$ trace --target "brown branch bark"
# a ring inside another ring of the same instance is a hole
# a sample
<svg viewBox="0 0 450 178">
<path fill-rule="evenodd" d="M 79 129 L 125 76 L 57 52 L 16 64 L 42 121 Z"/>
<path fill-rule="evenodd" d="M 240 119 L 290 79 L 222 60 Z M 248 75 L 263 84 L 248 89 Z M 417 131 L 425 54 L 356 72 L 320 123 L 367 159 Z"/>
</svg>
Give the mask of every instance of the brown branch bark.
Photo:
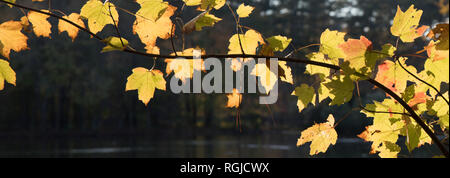
<svg viewBox="0 0 450 178">
<path fill-rule="evenodd" d="M 445 157 L 449 158 L 449 154 L 447 150 L 437 137 L 408 104 L 399 96 L 394 92 L 382 84 L 377 81 L 370 78 L 366 80 L 377 87 L 381 89 L 392 97 L 404 107 L 408 111 L 411 116 L 422 128 L 429 135 L 432 140 L 438 147 Z M 284 58 L 275 56 L 253 55 L 240 54 L 232 55 L 220 55 L 202 55 L 201 58 L 259 58 L 263 58 L 268 59 L 275 58 L 281 61 L 314 65 L 328 68 L 336 70 L 342 69 L 338 66 L 319 62 L 302 59 L 294 58 Z M 61 17 L 52 13 L 45 12 L 35 9 L 17 4 L 5 1 L 6 0 L 0 0 L 2 2 L 13 6 L 47 15 L 65 21 L 70 24 L 78 28 L 83 31 L 87 32 L 95 38 L 104 43 L 103 39 L 86 28 L 84 28 L 71 21 Z M 164 58 L 178 58 L 193 59 L 193 56 L 179 56 L 161 55 L 151 54 L 143 52 L 131 50 L 126 48 L 122 51 L 134 54 L 139 55 L 150 57 L 166 59 Z"/>
</svg>

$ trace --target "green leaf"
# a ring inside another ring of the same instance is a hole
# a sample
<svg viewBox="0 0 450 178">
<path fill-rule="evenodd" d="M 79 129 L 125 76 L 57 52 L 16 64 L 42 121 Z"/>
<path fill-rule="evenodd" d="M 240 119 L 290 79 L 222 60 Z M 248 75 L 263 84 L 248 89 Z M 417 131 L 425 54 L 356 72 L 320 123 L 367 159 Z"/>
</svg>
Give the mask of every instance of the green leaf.
<svg viewBox="0 0 450 178">
<path fill-rule="evenodd" d="M 195 6 L 202 5 L 198 8 L 200 8 L 200 10 L 207 10 L 208 6 L 209 8 L 213 8 L 217 10 L 221 8 L 225 5 L 226 1 L 227 0 L 183 0 L 183 2 L 185 2 L 187 6 Z"/>
<path fill-rule="evenodd" d="M 16 84 L 16 74 L 12 68 L 10 66 L 9 62 L 5 60 L 0 59 L 0 90 L 3 90 L 4 88 L 4 83 L 6 79 L 6 82 L 11 84 L 15 86 Z"/>
<path fill-rule="evenodd" d="M 335 78 L 329 82 L 324 85 L 331 90 L 330 93 L 332 95 L 333 99 L 330 105 L 341 105 L 351 100 L 353 95 L 354 86 L 352 81 L 349 76 L 342 76 L 338 78 Z"/>
<path fill-rule="evenodd" d="M 120 51 L 126 48 L 127 45 L 128 47 L 128 41 L 126 39 L 117 37 L 108 37 L 107 39 L 103 40 L 103 41 L 107 43 L 107 46 L 104 47 L 101 52 L 108 52 L 118 50 Z M 123 42 L 123 46 L 122 44 Z"/>
<path fill-rule="evenodd" d="M 140 100 L 147 106 L 149 102 L 154 96 L 155 89 L 164 90 L 166 90 L 166 82 L 163 76 L 163 73 L 158 70 L 153 70 L 151 71 L 147 69 L 141 67 L 133 69 L 133 74 L 128 77 L 126 87 L 126 91 L 137 90 L 138 90 L 138 94 L 139 100 Z"/>
<path fill-rule="evenodd" d="M 97 0 L 90 0 L 82 7 L 80 15 L 84 18 L 88 19 L 88 25 L 90 30 L 95 34 L 101 31 L 105 26 L 109 24 L 113 24 L 114 26 L 114 21 L 117 25 L 118 23 L 118 14 L 115 7 L 111 2 L 106 2 L 104 5 L 101 1 Z M 112 18 L 111 18 L 109 8 L 111 9 L 111 13 L 114 18 L 113 22 Z"/>
<path fill-rule="evenodd" d="M 306 84 L 302 84 L 301 86 L 296 88 L 292 95 L 294 95 L 298 97 L 298 101 L 297 104 L 299 111 L 300 112 L 311 103 L 312 104 L 314 104 L 313 101 L 315 95 L 315 91 L 313 87 L 311 87 Z"/>
<path fill-rule="evenodd" d="M 419 143 L 421 135 L 421 128 L 419 125 L 415 125 L 410 123 L 411 124 L 407 124 L 406 129 L 406 134 L 407 138 L 406 141 L 406 145 L 409 151 L 411 152 L 420 145 L 419 144 Z"/>
<path fill-rule="evenodd" d="M 272 50 L 276 52 L 276 51 L 281 52 L 285 50 L 288 46 L 291 43 L 292 39 L 282 36 L 278 35 L 279 36 L 274 36 L 267 39 L 266 39 L 269 43 Z"/>
<path fill-rule="evenodd" d="M 154 21 L 156 21 L 163 15 L 165 11 L 168 7 L 168 2 L 164 2 L 163 0 L 136 0 L 136 2 L 140 4 L 141 8 L 136 12 L 136 15 L 142 16 L 150 19 Z"/>
<path fill-rule="evenodd" d="M 414 98 L 415 94 L 415 85 L 412 85 L 408 86 L 403 94 L 403 99 L 405 102 L 409 102 L 410 100 Z"/>
<path fill-rule="evenodd" d="M 195 28 L 197 31 L 201 31 L 203 28 L 204 27 L 210 27 L 214 26 L 214 24 L 222 20 L 222 19 L 215 16 L 211 14 L 208 13 L 203 16 L 202 16 L 197 20 L 195 24 Z"/>
</svg>

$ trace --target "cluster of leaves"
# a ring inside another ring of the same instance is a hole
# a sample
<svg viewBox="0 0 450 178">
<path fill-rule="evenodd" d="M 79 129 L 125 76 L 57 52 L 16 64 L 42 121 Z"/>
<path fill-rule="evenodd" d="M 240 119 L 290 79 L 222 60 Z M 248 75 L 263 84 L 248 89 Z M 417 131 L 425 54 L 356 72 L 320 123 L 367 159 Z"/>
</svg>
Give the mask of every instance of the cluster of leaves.
<svg viewBox="0 0 450 178">
<path fill-rule="evenodd" d="M 441 83 L 449 84 L 448 24 L 439 24 L 433 29 L 429 30 L 429 26 L 419 26 L 422 11 L 415 9 L 413 5 L 403 12 L 399 6 L 391 28 L 391 33 L 404 43 L 411 43 L 428 31 L 428 37 L 432 39 L 422 52 L 428 52 L 423 71 L 419 71 L 413 66 L 406 65 L 406 61 L 411 59 L 396 54 L 397 45 L 387 44 L 375 50 L 370 40 L 363 36 L 358 39 L 347 38 L 345 33 L 326 29 L 320 37 L 320 49 L 306 56 L 310 61 L 337 66 L 340 70 L 310 64 L 306 65 L 306 73 L 318 79 L 320 84 L 311 86 L 303 83 L 291 93 L 298 98 L 297 105 L 300 112 L 310 105 L 314 105 L 331 98 L 330 106 L 341 105 L 351 100 L 354 94 L 355 83 L 369 79 L 372 75 L 379 82 L 400 96 L 412 108 L 423 117 L 423 121 L 430 127 L 436 127 L 442 130 L 448 130 L 449 120 L 448 93 L 441 94 Z M 406 143 L 409 152 L 425 144 L 431 144 L 431 138 L 392 96 L 388 95 L 384 101 L 366 105 L 362 112 L 373 119 L 373 124 L 358 136 L 368 142 L 373 142 L 371 153 L 377 153 L 381 157 L 396 157 L 401 150 L 397 144 L 399 136 L 407 136 Z M 118 34 L 100 40 L 107 45 L 101 51 L 127 51 L 136 52 L 125 38 L 121 37 L 117 27 L 120 19 L 115 5 L 111 1 L 89 0 L 84 4 L 79 13 L 73 13 L 59 18 L 58 27 L 60 33 L 65 32 L 74 40 L 81 29 L 95 35 L 103 30 L 106 25 L 114 25 Z M 245 63 L 255 59 L 244 57 L 249 55 L 272 56 L 285 51 L 292 41 L 290 38 L 278 35 L 267 38 L 252 28 L 240 25 L 240 19 L 249 17 L 255 8 L 241 3 L 236 11 L 231 11 L 235 17 L 237 33 L 229 38 L 228 54 L 245 56 L 241 58 L 230 58 L 232 70 L 239 71 Z M 135 0 L 141 7 L 133 14 L 136 18 L 133 24 L 132 31 L 144 45 L 147 54 L 159 55 L 160 50 L 156 43 L 158 39 L 169 40 L 177 28 L 173 20 L 178 8 L 163 0 Z M 0 54 L 8 59 L 11 50 L 17 52 L 27 49 L 27 37 L 22 31 L 32 32 L 38 37 L 50 38 L 52 25 L 48 20 L 50 11 L 44 9 L 37 12 L 31 10 L 18 21 L 10 21 L 0 24 Z M 133 69 L 126 85 L 126 91 L 137 90 L 139 99 L 147 106 L 153 97 L 156 89 L 166 90 L 166 82 L 163 72 L 153 68 L 138 67 Z M 200 56 L 205 55 L 204 49 L 197 47 L 173 52 L 167 60 L 166 75 L 172 74 L 183 82 L 193 77 L 194 71 L 206 71 Z M 197 8 L 199 15 L 180 27 L 184 35 L 213 26 L 223 20 L 212 13 L 226 6 L 230 7 L 225 0 L 183 0 L 185 6 L 192 6 Z M 338 137 L 335 128 L 335 118 L 331 114 L 327 122 L 314 125 L 301 133 L 297 147 L 311 141 L 310 154 L 314 155 L 326 151 L 330 145 L 334 145 Z M 258 64 L 252 69 L 251 74 L 257 76 L 266 93 L 270 93 L 278 80 L 294 85 L 291 69 L 285 61 L 278 61 L 278 76 L 270 70 L 270 64 Z M 4 89 L 4 81 L 16 85 L 15 73 L 6 60 L 0 59 L 0 90 Z M 227 108 L 238 108 L 242 101 L 242 92 L 235 89 L 228 96 Z M 198 61 L 194 59 L 178 60 L 172 59 L 179 56 L 197 56 Z M 3 2 L 15 3 L 15 0 L 8 0 Z"/>
</svg>

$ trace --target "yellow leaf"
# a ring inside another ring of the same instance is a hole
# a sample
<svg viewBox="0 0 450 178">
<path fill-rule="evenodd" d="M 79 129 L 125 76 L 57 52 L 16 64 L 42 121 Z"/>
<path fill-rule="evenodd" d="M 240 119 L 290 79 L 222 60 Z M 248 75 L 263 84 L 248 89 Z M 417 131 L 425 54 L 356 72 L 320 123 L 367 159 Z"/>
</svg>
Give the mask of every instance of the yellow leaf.
<svg viewBox="0 0 450 178">
<path fill-rule="evenodd" d="M 18 52 L 22 50 L 28 49 L 27 44 L 27 40 L 28 38 L 21 32 L 22 28 L 22 26 L 21 22 L 15 21 L 8 21 L 1 24 L 0 25 L 0 53 L 4 56 L 9 59 L 9 55 L 11 50 Z"/>
<path fill-rule="evenodd" d="M 256 54 L 257 47 L 260 45 L 265 43 L 263 38 L 262 38 L 261 34 L 253 30 L 249 30 L 244 34 L 246 35 L 239 34 L 239 36 L 236 34 L 231 37 L 229 41 L 230 42 L 229 46 L 229 50 L 228 54 L 242 54 L 241 45 L 242 43 L 242 47 L 246 55 L 247 54 Z M 240 37 L 240 42 L 239 40 Z"/>
<path fill-rule="evenodd" d="M 256 64 L 254 69 L 252 70 L 251 75 L 254 75 L 258 77 L 261 84 L 264 88 L 267 94 L 272 90 L 276 83 L 278 79 L 278 76 L 274 74 L 274 73 L 270 71 L 270 67 L 269 69 L 266 64 Z"/>
<path fill-rule="evenodd" d="M 185 80 L 189 78 L 193 78 L 194 70 L 200 71 L 205 69 L 204 68 L 203 59 L 166 59 L 165 62 L 167 63 L 166 72 L 167 76 L 173 72 L 175 73 L 175 77 L 179 79 L 184 82 L 185 82 Z M 190 48 L 182 52 L 177 52 L 178 55 L 185 56 L 200 56 L 206 53 L 204 51 L 205 50 Z M 201 51 L 199 50 L 203 51 L 200 54 L 194 54 L 195 51 Z M 175 56 L 175 52 L 170 55 Z"/>
<path fill-rule="evenodd" d="M 126 91 L 137 90 L 138 90 L 138 98 L 147 106 L 149 102 L 154 96 L 155 89 L 164 90 L 165 92 L 166 88 L 166 82 L 161 71 L 157 70 L 153 70 L 151 71 L 147 69 L 141 67 L 133 69 L 133 74 L 128 77 L 126 87 Z"/>
<path fill-rule="evenodd" d="M 97 0 L 90 0 L 82 7 L 80 15 L 84 18 L 88 19 L 88 25 L 90 30 L 95 34 L 103 30 L 103 29 L 106 25 L 110 24 L 114 25 L 114 21 L 116 25 L 119 23 L 118 14 L 116 9 L 114 5 L 110 2 L 102 3 L 101 1 Z M 114 20 L 111 17 L 111 13 Z"/>
<path fill-rule="evenodd" d="M 421 17 L 423 12 L 422 10 L 418 10 L 414 8 L 414 5 L 411 5 L 406 12 L 403 12 L 399 6 L 398 6 L 396 15 L 395 15 L 392 27 L 391 26 L 391 31 L 392 35 L 399 37 L 404 42 L 412 42 L 417 38 L 423 35 L 423 33 L 430 27 L 426 26 L 423 26 L 419 28 L 418 28 Z"/>
<path fill-rule="evenodd" d="M 157 21 L 164 13 L 165 11 L 168 7 L 168 2 L 164 2 L 163 0 L 136 0 L 136 2 L 140 4 L 141 8 L 136 12 L 136 16 L 143 16 L 148 18 L 153 21 Z"/>
<path fill-rule="evenodd" d="M 292 72 L 291 68 L 288 66 L 286 61 L 279 61 L 278 64 L 279 64 L 279 68 L 278 71 L 281 81 L 291 84 L 295 83 L 294 82 L 293 79 Z"/>
<path fill-rule="evenodd" d="M 138 35 L 142 43 L 144 43 L 147 47 L 145 48 L 153 49 L 151 48 L 155 47 L 157 38 L 166 39 L 170 37 L 172 31 L 170 31 L 175 29 L 175 27 L 172 28 L 173 24 L 171 19 L 170 18 L 174 13 L 177 8 L 173 6 L 169 5 L 168 6 L 163 15 L 156 21 L 155 22 L 147 19 L 152 17 L 145 17 L 136 16 L 136 21 L 134 22 L 133 29 L 133 33 Z"/>
<path fill-rule="evenodd" d="M 79 30 L 80 29 L 70 24 L 65 21 L 61 20 L 59 20 L 58 29 L 59 29 L 59 33 L 61 33 L 65 31 L 68 33 L 69 37 L 73 38 L 72 39 L 73 42 L 76 37 L 77 37 Z M 82 27 L 85 28 L 85 26 L 83 20 L 82 20 L 80 15 L 76 13 L 73 13 L 68 16 L 63 16 L 63 18 L 73 22 Z"/>
<path fill-rule="evenodd" d="M 12 68 L 10 66 L 8 61 L 0 59 L 0 90 L 3 90 L 4 88 L 4 81 L 5 81 L 15 86 L 16 84 L 16 74 Z"/>
<path fill-rule="evenodd" d="M 106 52 L 118 50 L 123 50 L 127 47 L 128 43 L 128 41 L 126 39 L 117 37 L 109 37 L 104 40 L 107 44 L 107 46 L 103 48 L 101 52 Z"/>
<path fill-rule="evenodd" d="M 237 12 L 238 16 L 241 18 L 245 18 L 249 16 L 252 12 L 254 9 L 254 7 L 247 5 L 246 5 L 243 3 L 238 7 Z"/>
<path fill-rule="evenodd" d="M 341 48 L 338 46 L 345 42 L 344 38 L 346 34 L 342 32 L 335 31 L 331 31 L 327 29 L 321 34 L 320 41 L 321 45 L 320 50 L 321 53 L 328 55 L 328 57 L 332 59 L 343 58 L 345 57 L 345 55 Z"/>
<path fill-rule="evenodd" d="M 28 18 L 31 23 L 33 26 L 33 30 L 36 35 L 36 36 L 40 37 L 40 36 L 52 38 L 50 37 L 51 31 L 51 24 L 46 20 L 50 17 L 47 15 L 32 11 L 31 10 L 28 14 Z M 43 10 L 41 11 L 48 12 L 47 10 Z"/>
<path fill-rule="evenodd" d="M 316 124 L 309 128 L 301 132 L 301 137 L 298 139 L 297 146 L 300 146 L 308 142 L 311 142 L 310 149 L 310 155 L 315 155 L 322 152 L 325 153 L 330 145 L 335 145 L 337 140 L 337 133 L 334 128 L 334 124 L 335 120 L 332 114 L 328 118 L 326 123 Z"/>
<path fill-rule="evenodd" d="M 239 108 L 240 104 L 242 101 L 242 93 L 241 95 L 237 89 L 233 89 L 233 93 L 232 94 L 228 94 L 227 96 L 228 100 L 228 102 L 226 107 L 229 108 Z"/>
</svg>

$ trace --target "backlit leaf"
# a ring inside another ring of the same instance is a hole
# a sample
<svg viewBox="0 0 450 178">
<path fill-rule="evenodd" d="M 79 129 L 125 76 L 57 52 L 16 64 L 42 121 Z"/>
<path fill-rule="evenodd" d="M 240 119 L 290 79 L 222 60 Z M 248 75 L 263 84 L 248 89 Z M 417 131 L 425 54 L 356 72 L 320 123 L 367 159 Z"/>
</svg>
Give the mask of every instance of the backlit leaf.
<svg viewBox="0 0 450 178">
<path fill-rule="evenodd" d="M 339 77 L 336 77 L 332 80 L 324 85 L 330 89 L 330 94 L 332 95 L 333 99 L 330 105 L 341 105 L 345 103 L 350 101 L 352 99 L 354 87 L 353 81 L 347 76 L 343 76 Z"/>
<path fill-rule="evenodd" d="M 308 142 L 311 142 L 310 149 L 310 155 L 315 155 L 322 152 L 325 153 L 330 145 L 335 145 L 337 140 L 337 133 L 334 128 L 334 124 L 335 120 L 332 114 L 328 118 L 326 123 L 316 124 L 309 128 L 301 132 L 301 137 L 298 139 L 297 146 L 300 146 Z"/>
<path fill-rule="evenodd" d="M 332 59 L 343 58 L 346 56 L 342 50 L 339 46 L 345 42 L 344 38 L 346 34 L 341 32 L 335 31 L 331 31 L 327 28 L 322 34 L 320 38 L 321 47 L 320 48 L 320 52 L 327 55 L 327 56 Z"/>
<path fill-rule="evenodd" d="M 252 12 L 254 9 L 254 7 L 247 5 L 246 5 L 243 3 L 238 7 L 237 12 L 238 16 L 241 18 L 245 18 L 249 16 Z"/>
<path fill-rule="evenodd" d="M 175 77 L 179 79 L 184 82 L 189 78 L 193 78 L 194 72 L 195 70 L 200 71 L 204 70 L 204 66 L 203 61 L 202 59 L 199 59 L 201 55 L 205 54 L 204 50 L 199 49 L 189 48 L 182 52 L 177 52 L 178 55 L 185 56 L 193 56 L 197 59 L 166 59 L 165 62 L 167 63 L 166 72 L 167 76 L 173 72 L 174 72 Z M 175 52 L 170 55 L 175 56 Z"/>
<path fill-rule="evenodd" d="M 227 97 L 228 99 L 227 106 L 225 107 L 230 108 L 239 108 L 240 104 L 242 101 L 242 93 L 241 95 L 237 89 L 233 89 L 233 93 L 232 94 L 228 94 Z"/>
<path fill-rule="evenodd" d="M 0 53 L 4 56 L 9 59 L 9 55 L 11 50 L 18 52 L 23 50 L 28 49 L 27 44 L 28 37 L 24 35 L 21 31 L 22 30 L 22 26 L 21 22 L 15 21 L 8 21 L 1 24 L 0 25 Z"/>
<path fill-rule="evenodd" d="M 282 36 L 278 35 L 279 36 L 274 36 L 267 39 L 268 42 L 273 51 L 277 52 L 281 52 L 285 50 L 288 46 L 291 43 L 292 39 Z"/>
<path fill-rule="evenodd" d="M 33 26 L 33 30 L 36 35 L 36 36 L 41 37 L 39 36 L 45 37 L 49 37 L 50 39 L 51 29 L 51 25 L 47 20 L 50 16 L 36 12 L 32 11 L 30 11 L 27 16 L 29 20 Z M 48 12 L 47 10 L 43 10 L 41 11 Z"/>
<path fill-rule="evenodd" d="M 168 7 L 168 2 L 164 2 L 163 0 L 136 0 L 136 2 L 140 5 L 140 9 L 136 12 L 136 16 L 143 16 L 153 21 L 157 21 L 164 13 Z"/>
<path fill-rule="evenodd" d="M 61 33 L 65 31 L 68 33 L 69 37 L 73 38 L 72 39 L 73 42 L 76 37 L 77 37 L 79 30 L 80 29 L 70 24 L 65 21 L 61 20 L 59 20 L 58 29 L 59 29 L 59 33 Z M 85 28 L 84 22 L 82 20 L 80 15 L 76 13 L 73 13 L 68 16 L 63 16 L 63 18 L 73 22 L 82 27 Z"/>
<path fill-rule="evenodd" d="M 299 87 L 295 88 L 295 91 L 291 94 L 297 96 L 298 98 L 297 104 L 299 112 L 303 112 L 301 111 L 308 106 L 309 103 L 314 104 L 313 101 L 315 95 L 315 91 L 314 88 L 309 86 L 305 84 L 303 84 Z"/>
<path fill-rule="evenodd" d="M 423 33 L 430 27 L 426 26 L 423 26 L 418 28 L 421 17 L 423 12 L 422 10 L 418 10 L 414 8 L 414 5 L 411 5 L 407 11 L 403 12 L 399 6 L 398 6 L 396 15 L 395 15 L 392 27 L 391 26 L 391 31 L 392 35 L 399 37 L 404 42 L 414 42 L 415 39 L 423 35 Z"/>
<path fill-rule="evenodd" d="M 139 67 L 140 68 L 137 68 L 133 69 L 133 74 L 128 77 L 126 87 L 126 91 L 137 90 L 138 90 L 138 94 L 139 100 L 140 100 L 147 106 L 149 102 L 154 96 L 155 89 L 164 90 L 165 92 L 166 88 L 166 82 L 163 76 L 163 73 L 158 70 L 153 70 L 151 71 L 147 69 Z"/>
<path fill-rule="evenodd" d="M 104 3 L 99 0 L 90 0 L 82 7 L 80 15 L 84 18 L 88 19 L 88 26 L 91 32 L 95 33 L 95 34 L 101 31 L 106 25 L 110 24 L 114 25 L 115 21 L 116 25 L 119 23 L 118 14 L 116 9 L 113 3 L 109 2 Z M 111 14 L 113 15 L 114 21 L 113 20 L 110 15 Z M 111 12 L 109 10 L 110 8 Z"/>
<path fill-rule="evenodd" d="M 128 41 L 126 39 L 117 37 L 109 37 L 104 40 L 107 44 L 108 45 L 104 47 L 101 52 L 106 52 L 118 50 L 123 50 L 128 45 Z"/>
<path fill-rule="evenodd" d="M 11 84 L 15 86 L 16 84 L 16 74 L 12 68 L 10 66 L 9 62 L 5 60 L 0 59 L 0 90 L 3 90 L 4 88 L 4 84 L 5 80 L 6 82 Z"/>
</svg>

